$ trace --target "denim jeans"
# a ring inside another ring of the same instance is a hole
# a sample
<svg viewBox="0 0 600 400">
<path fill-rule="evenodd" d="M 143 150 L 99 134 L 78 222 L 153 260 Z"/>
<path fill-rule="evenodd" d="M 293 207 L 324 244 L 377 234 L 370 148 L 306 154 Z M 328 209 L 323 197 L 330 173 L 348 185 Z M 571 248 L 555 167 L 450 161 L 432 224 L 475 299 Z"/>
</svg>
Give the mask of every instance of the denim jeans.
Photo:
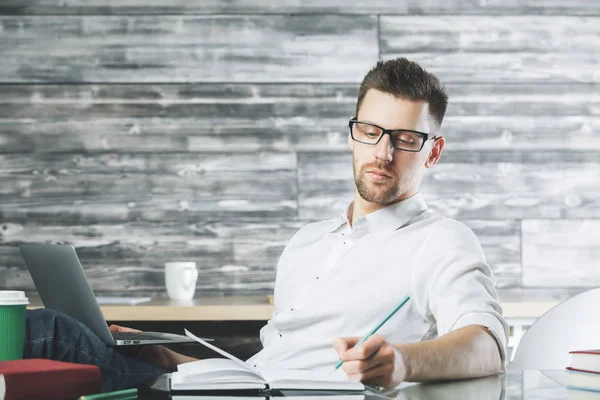
<svg viewBox="0 0 600 400">
<path fill-rule="evenodd" d="M 99 367 L 102 375 L 102 387 L 103 391 L 119 389 L 136 386 L 137 384 L 171 371 L 160 366 L 152 364 L 144 360 L 128 356 L 122 349 L 109 347 L 84 325 L 80 322 L 60 312 L 41 308 L 43 309 L 27 310 L 23 358 L 42 358 L 75 363 L 92 364 Z"/>
</svg>

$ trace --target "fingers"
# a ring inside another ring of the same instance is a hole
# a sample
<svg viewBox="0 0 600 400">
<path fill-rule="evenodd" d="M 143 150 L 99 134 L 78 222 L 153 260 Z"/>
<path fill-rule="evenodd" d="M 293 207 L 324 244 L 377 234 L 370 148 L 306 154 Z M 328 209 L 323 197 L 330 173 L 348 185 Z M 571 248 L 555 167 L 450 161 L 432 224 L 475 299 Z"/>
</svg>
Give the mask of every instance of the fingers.
<svg viewBox="0 0 600 400">
<path fill-rule="evenodd" d="M 347 361 L 344 361 L 342 367 L 348 376 L 359 375 L 364 378 L 365 377 L 369 378 L 373 376 L 371 371 L 383 365 L 389 365 L 393 369 L 395 354 L 393 348 L 389 345 L 386 344 L 378 349 L 375 353 L 365 359 L 355 359 Z M 369 375 L 362 376 L 367 373 L 368 371 Z"/>
<path fill-rule="evenodd" d="M 402 357 L 392 345 L 386 342 L 382 336 L 374 335 L 364 342 L 357 346 L 349 347 L 350 343 L 358 343 L 354 338 L 342 338 L 338 339 L 334 342 L 334 346 L 340 355 L 340 359 L 343 361 L 342 368 L 347 375 L 349 379 L 364 382 L 362 383 L 386 387 L 391 387 L 395 386 L 404 380 L 406 375 L 406 371 L 402 369 Z"/>
<path fill-rule="evenodd" d="M 401 382 L 394 382 L 393 377 L 393 364 L 380 366 L 377 370 L 370 371 L 370 373 L 361 380 L 364 384 L 368 385 L 377 386 L 385 388 L 390 388 L 398 385 Z"/>
<path fill-rule="evenodd" d="M 389 386 L 390 377 L 392 376 L 394 365 L 393 367 L 393 363 L 388 363 L 384 364 L 379 364 L 374 367 L 362 372 L 358 372 L 353 374 L 348 374 L 348 379 L 355 381 L 360 381 L 367 384 L 375 385 L 385 387 Z"/>
<path fill-rule="evenodd" d="M 346 350 L 355 346 L 356 344 L 360 339 L 361 338 L 355 337 L 343 337 L 336 339 L 332 344 L 334 348 L 337 352 L 340 357 Z"/>
<path fill-rule="evenodd" d="M 385 339 L 381 336 L 377 335 L 373 335 L 360 345 L 354 347 L 350 345 L 346 350 L 341 353 L 338 351 L 341 360 L 345 361 L 358 360 L 365 360 L 370 357 L 374 354 L 381 348 L 386 345 Z M 353 344 L 357 344 L 358 340 L 353 342 Z"/>
<path fill-rule="evenodd" d="M 124 327 L 117 325 L 113 324 L 109 326 L 109 330 L 112 332 L 143 332 L 140 330 L 134 329 L 126 327 Z"/>
</svg>

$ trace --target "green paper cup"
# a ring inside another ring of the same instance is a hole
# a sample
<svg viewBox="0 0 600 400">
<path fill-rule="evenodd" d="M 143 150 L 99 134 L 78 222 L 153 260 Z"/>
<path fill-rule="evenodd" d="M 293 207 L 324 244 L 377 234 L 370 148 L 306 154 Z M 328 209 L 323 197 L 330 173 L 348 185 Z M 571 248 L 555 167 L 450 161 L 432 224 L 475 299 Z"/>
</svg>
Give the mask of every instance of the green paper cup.
<svg viewBox="0 0 600 400">
<path fill-rule="evenodd" d="M 29 302 L 23 291 L 0 291 L 0 362 L 5 361 L 22 359 L 23 354 L 26 308 Z"/>
</svg>

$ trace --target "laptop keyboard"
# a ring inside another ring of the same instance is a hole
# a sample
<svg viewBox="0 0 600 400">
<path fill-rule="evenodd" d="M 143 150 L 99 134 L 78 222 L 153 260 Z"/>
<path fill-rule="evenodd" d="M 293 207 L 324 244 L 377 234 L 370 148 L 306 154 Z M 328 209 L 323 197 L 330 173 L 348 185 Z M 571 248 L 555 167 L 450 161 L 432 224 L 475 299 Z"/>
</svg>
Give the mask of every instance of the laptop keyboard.
<svg viewBox="0 0 600 400">
<path fill-rule="evenodd" d="M 142 332 L 111 332 L 115 340 L 160 340 L 165 341 L 163 340 L 170 340 L 164 336 L 160 335 L 155 335 Z"/>
</svg>

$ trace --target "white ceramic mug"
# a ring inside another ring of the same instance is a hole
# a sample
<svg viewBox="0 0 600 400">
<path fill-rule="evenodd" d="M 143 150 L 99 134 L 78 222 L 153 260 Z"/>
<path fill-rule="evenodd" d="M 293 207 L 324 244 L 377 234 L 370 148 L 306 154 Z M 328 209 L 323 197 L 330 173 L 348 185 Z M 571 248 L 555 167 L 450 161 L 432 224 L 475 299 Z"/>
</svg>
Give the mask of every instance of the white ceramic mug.
<svg viewBox="0 0 600 400">
<path fill-rule="evenodd" d="M 198 272 L 195 262 L 167 262 L 165 265 L 165 280 L 168 296 L 174 300 L 191 300 L 194 296 L 196 283 L 198 276 Z"/>
</svg>

